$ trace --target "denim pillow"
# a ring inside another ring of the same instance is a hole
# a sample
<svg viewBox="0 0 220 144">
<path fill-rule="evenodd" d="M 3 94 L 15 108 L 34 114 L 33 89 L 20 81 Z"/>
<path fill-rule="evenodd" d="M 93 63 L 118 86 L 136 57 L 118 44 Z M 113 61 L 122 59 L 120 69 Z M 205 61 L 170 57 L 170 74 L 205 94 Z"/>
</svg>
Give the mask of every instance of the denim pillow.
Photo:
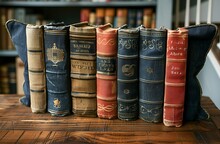
<svg viewBox="0 0 220 144">
<path fill-rule="evenodd" d="M 202 25 L 198 25 L 186 27 L 188 30 L 189 35 L 188 36 L 188 52 L 187 65 L 186 86 L 185 100 L 184 115 L 184 120 L 187 121 L 198 120 L 207 119 L 209 118 L 209 114 L 201 107 L 200 99 L 201 99 L 202 90 L 200 86 L 199 82 L 196 76 L 200 71 L 204 65 L 207 55 L 210 49 L 211 49 L 212 43 L 217 33 L 217 28 L 215 25 L 211 24 L 200 24 Z"/>
<path fill-rule="evenodd" d="M 18 53 L 19 58 L 20 57 L 24 64 L 24 79 L 23 88 L 25 96 L 24 96 L 20 98 L 20 102 L 26 106 L 30 106 L 30 91 L 29 84 L 28 69 L 27 54 L 26 37 L 26 24 L 19 22 L 15 20 L 10 20 L 6 22 L 6 28 L 13 43 Z"/>
</svg>

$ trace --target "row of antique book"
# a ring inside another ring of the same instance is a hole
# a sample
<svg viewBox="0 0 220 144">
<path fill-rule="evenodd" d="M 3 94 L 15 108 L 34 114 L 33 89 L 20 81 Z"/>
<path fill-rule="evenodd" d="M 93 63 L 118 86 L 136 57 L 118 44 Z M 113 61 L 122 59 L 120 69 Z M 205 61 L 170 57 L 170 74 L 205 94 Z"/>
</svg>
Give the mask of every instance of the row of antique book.
<svg viewBox="0 0 220 144">
<path fill-rule="evenodd" d="M 23 31 L 19 41 L 25 44 L 22 50 L 21 59 L 25 60 L 25 51 L 24 47 L 26 46 L 27 65 L 27 71 L 24 72 L 25 78 L 24 90 L 27 102 L 21 99 L 21 102 L 26 105 L 30 105 L 33 113 L 43 113 L 47 111 L 54 116 L 64 116 L 72 113 L 77 116 L 96 117 L 110 119 L 118 118 L 124 120 L 134 120 L 140 118 L 146 121 L 155 123 L 163 121 L 166 126 L 174 126 L 178 127 L 182 125 L 184 105 L 186 70 L 188 36 L 187 29 L 181 28 L 177 30 L 168 30 L 164 28 L 156 29 L 149 29 L 142 26 L 135 28 L 127 28 L 127 24 L 114 29 L 110 23 L 103 25 L 93 26 L 86 22 L 82 22 L 66 26 L 62 23 L 52 23 L 45 26 L 19 24 L 15 21 L 10 21 L 6 24 L 10 30 L 10 22 L 14 23 L 19 30 L 19 25 L 23 26 Z"/>
</svg>

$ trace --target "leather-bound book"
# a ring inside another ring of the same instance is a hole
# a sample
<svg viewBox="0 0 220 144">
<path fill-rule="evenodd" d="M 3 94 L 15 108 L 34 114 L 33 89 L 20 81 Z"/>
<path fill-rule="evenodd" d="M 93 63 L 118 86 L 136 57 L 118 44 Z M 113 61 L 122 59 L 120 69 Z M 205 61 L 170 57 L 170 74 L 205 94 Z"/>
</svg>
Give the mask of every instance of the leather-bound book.
<svg viewBox="0 0 220 144">
<path fill-rule="evenodd" d="M 80 22 L 82 23 L 77 23 L 70 26 L 70 47 L 71 69 L 71 84 L 72 106 L 72 110 L 75 115 L 80 116 L 96 117 L 97 115 L 97 110 L 96 87 L 96 29 L 94 26 L 90 26 L 87 22 Z"/>
<path fill-rule="evenodd" d="M 115 10 L 114 8 L 106 8 L 105 11 L 105 23 L 109 23 L 114 24 Z"/>
<path fill-rule="evenodd" d="M 143 25 L 147 28 L 151 28 L 152 24 L 153 13 L 153 9 L 151 8 L 145 8 L 143 11 Z"/>
<path fill-rule="evenodd" d="M 143 9 L 137 9 L 136 14 L 136 25 L 137 27 L 143 25 Z"/>
<path fill-rule="evenodd" d="M 118 113 L 118 118 L 124 120 L 134 120 L 138 118 L 138 103 L 139 87 L 138 83 L 139 83 L 138 79 L 139 61 L 138 53 L 139 47 L 139 28 L 127 28 L 126 25 L 118 29 L 118 44 L 117 65 L 117 91 Z"/>
<path fill-rule="evenodd" d="M 105 9 L 103 8 L 96 8 L 96 25 L 100 25 L 104 24 L 105 14 Z"/>
<path fill-rule="evenodd" d="M 7 19 L 7 8 L 5 8 L 1 7 L 0 10 L 0 50 L 7 50 L 8 48 L 8 46 L 7 39 L 8 41 L 7 37 L 8 37 L 6 29 L 4 25 L 6 23 Z"/>
<path fill-rule="evenodd" d="M 45 25 L 44 28 L 44 40 L 45 54 L 46 76 L 47 91 L 48 101 L 48 105 L 47 107 L 52 116 L 64 116 L 69 114 L 71 109 L 70 83 L 70 74 L 69 69 L 70 65 L 69 40 L 69 27 L 66 26 L 62 23 L 50 23 L 52 24 Z"/>
<path fill-rule="evenodd" d="M 89 21 L 90 9 L 88 8 L 82 8 L 80 11 L 80 22 L 87 21 Z"/>
<path fill-rule="evenodd" d="M 117 51 L 117 29 L 111 27 L 111 24 L 107 24 L 99 26 L 96 30 L 97 34 L 97 86 L 97 114 L 99 118 L 101 118 L 112 119 L 117 118 L 117 106 L 116 85 L 117 82 L 116 77 L 116 61 L 117 55 L 116 57 Z"/>
<path fill-rule="evenodd" d="M 127 23 L 129 28 L 133 28 L 136 27 L 136 17 L 137 17 L 136 13 L 136 9 L 131 9 L 133 8 L 129 9 L 128 10 L 128 16 L 127 20 L 128 18 Z"/>
<path fill-rule="evenodd" d="M 164 102 L 163 122 L 165 126 L 172 126 L 179 127 L 181 126 L 183 121 L 184 101 L 185 96 L 186 76 L 187 57 L 188 41 L 188 30 L 183 28 L 179 28 L 178 30 L 168 30 L 167 39 L 166 63 L 165 74 L 165 81 Z"/>
<path fill-rule="evenodd" d="M 118 8 L 117 11 L 117 15 L 116 13 L 117 17 L 117 22 L 115 27 L 120 27 L 124 25 L 125 24 L 127 24 L 128 10 L 125 8 Z"/>
<path fill-rule="evenodd" d="M 26 106 L 30 106 L 30 89 L 29 85 L 28 68 L 27 53 L 26 36 L 26 24 L 20 22 L 15 20 L 8 20 L 5 25 L 6 25 L 7 30 L 14 45 L 18 53 L 18 55 L 21 59 L 24 65 L 24 70 L 23 74 L 24 80 L 23 86 L 24 96 L 19 99 L 19 100 L 22 104 Z"/>
<path fill-rule="evenodd" d="M 139 71 L 139 117 L 144 120 L 148 122 L 159 123 L 157 122 L 162 122 L 163 109 L 164 87 L 164 76 L 165 62 L 166 42 L 166 38 L 167 32 L 164 28 L 158 29 L 150 29 L 142 27 L 140 29 L 140 50 L 139 55 L 140 53 L 139 60 L 140 60 Z"/>
<path fill-rule="evenodd" d="M 27 52 L 28 68 L 30 87 L 30 88 L 31 109 L 33 113 L 44 113 L 46 110 L 46 90 L 45 71 L 44 51 L 44 40 L 43 36 L 44 36 L 43 26 L 33 25 L 28 24 L 26 27 L 26 32 Z"/>
</svg>

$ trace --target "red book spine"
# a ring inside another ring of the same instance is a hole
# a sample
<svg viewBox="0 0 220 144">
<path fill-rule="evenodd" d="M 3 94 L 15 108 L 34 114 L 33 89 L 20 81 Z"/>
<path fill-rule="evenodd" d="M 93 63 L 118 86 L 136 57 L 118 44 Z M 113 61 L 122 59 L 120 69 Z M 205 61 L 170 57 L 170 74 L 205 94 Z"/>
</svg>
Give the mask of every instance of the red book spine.
<svg viewBox="0 0 220 144">
<path fill-rule="evenodd" d="M 165 126 L 171 126 L 180 127 L 182 124 L 183 119 L 184 103 L 185 92 L 186 72 L 187 57 L 188 39 L 188 30 L 187 30 L 183 28 L 179 28 L 178 30 L 168 30 L 167 43 L 166 61 L 165 78 L 165 83 L 164 104 L 164 109 L 163 122 Z"/>
<path fill-rule="evenodd" d="M 117 83 L 116 74 L 116 68 L 117 40 L 117 29 L 111 27 L 111 24 L 108 24 L 100 26 L 96 29 L 97 31 L 97 114 L 99 118 L 112 119 L 117 118 L 117 106 L 116 87 L 116 81 Z"/>
</svg>

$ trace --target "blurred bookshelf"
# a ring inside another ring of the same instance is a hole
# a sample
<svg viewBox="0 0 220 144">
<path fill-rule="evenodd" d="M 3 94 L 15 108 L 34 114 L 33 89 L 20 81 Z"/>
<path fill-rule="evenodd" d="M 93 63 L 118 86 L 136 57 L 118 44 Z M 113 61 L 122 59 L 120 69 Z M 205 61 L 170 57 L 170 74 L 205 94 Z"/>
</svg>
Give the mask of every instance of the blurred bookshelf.
<svg viewBox="0 0 220 144">
<path fill-rule="evenodd" d="M 18 73 L 17 66 L 18 68 L 17 59 L 18 55 L 11 41 L 7 31 L 5 28 L 5 23 L 10 19 L 15 19 L 21 22 L 26 23 L 42 25 L 52 22 L 63 22 L 68 25 L 82 21 L 88 21 L 92 24 L 96 25 L 101 24 L 108 22 L 112 23 L 114 27 L 119 27 L 123 22 L 128 24 L 132 27 L 136 27 L 143 24 L 151 28 L 159 28 L 164 25 L 167 28 L 171 28 L 172 22 L 172 14 L 173 0 L 132 0 L 104 0 L 49 0 L 0 0 L 0 61 L 1 61 L 0 65 L 4 70 L 7 64 L 10 68 L 12 62 L 16 67 L 16 74 Z M 103 20 L 97 24 L 97 21 L 100 17 L 105 20 L 107 16 L 109 21 Z M 149 18 L 149 14 L 150 16 L 151 22 L 148 24 Z M 92 23 L 93 20 L 96 23 Z M 16 87 L 21 87 L 20 85 Z M 10 92 L 9 90 L 4 90 Z M 18 65 L 21 67 L 21 64 Z"/>
</svg>

